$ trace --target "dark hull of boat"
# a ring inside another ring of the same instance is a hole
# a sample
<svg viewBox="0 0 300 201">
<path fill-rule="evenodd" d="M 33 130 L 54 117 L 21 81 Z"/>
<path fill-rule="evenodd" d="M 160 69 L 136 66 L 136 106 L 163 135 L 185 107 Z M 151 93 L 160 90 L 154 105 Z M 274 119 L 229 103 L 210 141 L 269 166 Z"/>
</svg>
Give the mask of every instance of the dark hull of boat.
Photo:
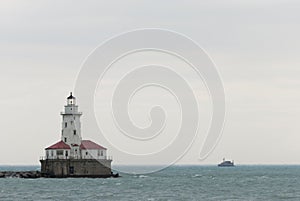
<svg viewBox="0 0 300 201">
<path fill-rule="evenodd" d="M 234 164 L 218 164 L 218 167 L 234 167 Z"/>
</svg>

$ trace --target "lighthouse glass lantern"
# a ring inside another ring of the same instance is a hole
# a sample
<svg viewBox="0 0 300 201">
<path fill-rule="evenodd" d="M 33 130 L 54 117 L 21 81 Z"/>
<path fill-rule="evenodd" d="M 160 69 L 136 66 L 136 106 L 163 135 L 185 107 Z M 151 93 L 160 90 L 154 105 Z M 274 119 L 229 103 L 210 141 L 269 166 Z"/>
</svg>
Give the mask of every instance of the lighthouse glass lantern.
<svg viewBox="0 0 300 201">
<path fill-rule="evenodd" d="M 71 92 L 69 97 L 67 99 L 67 104 L 70 105 L 75 105 L 75 98 L 72 94 L 72 92 Z"/>
</svg>

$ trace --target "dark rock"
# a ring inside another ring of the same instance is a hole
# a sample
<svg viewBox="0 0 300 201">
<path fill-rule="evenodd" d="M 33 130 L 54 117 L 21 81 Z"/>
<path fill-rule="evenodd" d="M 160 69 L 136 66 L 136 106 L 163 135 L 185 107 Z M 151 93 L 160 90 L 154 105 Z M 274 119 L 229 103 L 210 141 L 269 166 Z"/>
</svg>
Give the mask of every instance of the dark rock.
<svg viewBox="0 0 300 201">
<path fill-rule="evenodd" d="M 41 177 L 41 173 L 38 171 L 22 171 L 14 172 L 10 171 L 6 171 L 4 172 L 0 172 L 0 178 L 14 177 L 15 178 L 39 178 Z"/>
</svg>

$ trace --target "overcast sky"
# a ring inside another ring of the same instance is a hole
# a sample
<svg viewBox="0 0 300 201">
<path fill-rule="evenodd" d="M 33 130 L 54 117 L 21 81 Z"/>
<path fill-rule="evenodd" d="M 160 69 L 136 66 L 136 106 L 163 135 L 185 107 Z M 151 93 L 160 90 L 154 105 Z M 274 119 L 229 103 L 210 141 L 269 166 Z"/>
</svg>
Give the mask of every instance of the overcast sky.
<svg viewBox="0 0 300 201">
<path fill-rule="evenodd" d="M 76 78 L 82 64 L 89 53 L 105 40 L 117 34 L 139 28 L 160 28 L 172 30 L 183 34 L 193 39 L 207 52 L 216 64 L 222 78 L 226 95 L 226 122 L 221 139 L 213 153 L 205 161 L 199 162 L 197 158 L 202 137 L 197 138 L 191 149 L 178 163 L 185 164 L 216 164 L 224 157 L 235 160 L 239 164 L 300 164 L 300 92 L 300 39 L 300 2 L 283 0 L 245 1 L 142 1 L 13 1 L 0 1 L 0 98 L 1 118 L 0 164 L 38 164 L 39 157 L 44 154 L 44 148 L 60 139 L 61 121 L 60 115 L 68 93 L 74 89 Z M 82 121 L 84 138 L 92 138 L 91 134 L 84 132 L 84 114 Z"/>
</svg>

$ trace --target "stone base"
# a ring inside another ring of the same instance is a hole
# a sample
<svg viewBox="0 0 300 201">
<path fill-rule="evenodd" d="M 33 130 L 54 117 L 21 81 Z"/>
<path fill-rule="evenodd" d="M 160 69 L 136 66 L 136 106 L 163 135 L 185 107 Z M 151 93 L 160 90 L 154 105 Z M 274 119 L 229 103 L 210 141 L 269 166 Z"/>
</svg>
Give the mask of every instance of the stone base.
<svg viewBox="0 0 300 201">
<path fill-rule="evenodd" d="M 47 159 L 43 160 L 40 160 L 41 164 L 41 176 L 44 177 L 62 178 L 65 177 L 89 177 L 94 178 L 105 177 L 109 177 L 114 176 L 111 171 L 111 164 L 112 160 L 100 159 L 99 160 L 93 159 Z"/>
</svg>

